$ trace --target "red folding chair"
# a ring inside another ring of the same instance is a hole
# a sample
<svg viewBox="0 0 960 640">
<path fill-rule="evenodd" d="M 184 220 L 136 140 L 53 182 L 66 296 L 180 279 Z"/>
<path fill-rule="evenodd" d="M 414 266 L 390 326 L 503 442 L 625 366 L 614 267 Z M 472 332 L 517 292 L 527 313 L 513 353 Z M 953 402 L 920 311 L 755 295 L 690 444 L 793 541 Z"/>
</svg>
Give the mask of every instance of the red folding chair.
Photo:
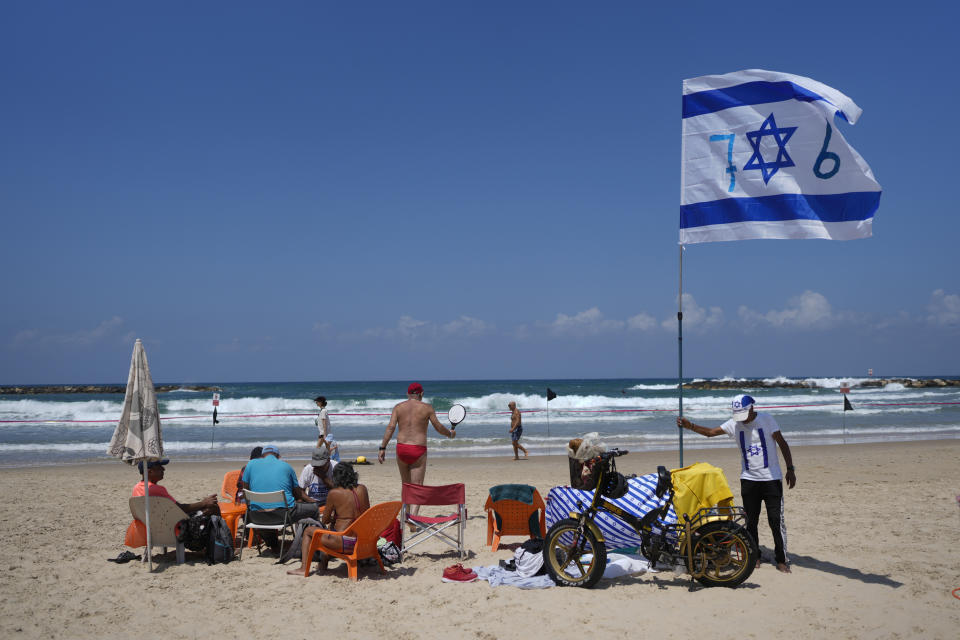
<svg viewBox="0 0 960 640">
<path fill-rule="evenodd" d="M 401 549 L 401 560 L 406 552 L 425 541 L 434 537 L 457 550 L 461 561 L 465 555 L 464 543 L 467 514 L 465 503 L 465 488 L 463 483 L 439 486 L 431 486 L 403 483 L 402 487 L 400 519 L 403 538 Z M 450 515 L 430 516 L 411 513 L 410 507 L 415 505 L 428 506 L 445 506 L 456 505 L 456 511 Z M 408 525 L 412 525 L 416 530 L 410 533 Z"/>
</svg>

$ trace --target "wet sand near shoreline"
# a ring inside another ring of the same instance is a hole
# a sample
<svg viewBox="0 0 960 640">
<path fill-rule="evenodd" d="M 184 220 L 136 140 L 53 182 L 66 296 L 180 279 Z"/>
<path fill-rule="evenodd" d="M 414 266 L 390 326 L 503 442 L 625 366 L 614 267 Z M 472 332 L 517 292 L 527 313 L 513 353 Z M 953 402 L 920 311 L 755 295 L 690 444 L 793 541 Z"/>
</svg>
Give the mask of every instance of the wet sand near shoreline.
<svg viewBox="0 0 960 640">
<path fill-rule="evenodd" d="M 138 562 L 119 565 L 105 561 L 123 551 L 123 534 L 130 519 L 127 502 L 137 471 L 119 463 L 0 470 L 0 500 L 4 535 L 0 553 L 0 589 L 3 599 L 0 633 L 4 638 L 72 637 L 128 638 L 145 632 L 171 638 L 248 637 L 277 633 L 283 638 L 392 636 L 398 638 L 624 637 L 637 634 L 658 637 L 765 638 L 785 635 L 802 638 L 955 638 L 960 624 L 960 602 L 950 592 L 960 586 L 960 548 L 955 544 L 960 520 L 960 440 L 792 448 L 799 484 L 785 496 L 791 574 L 785 576 L 767 562 L 738 589 L 704 588 L 670 572 L 603 580 L 594 589 L 554 588 L 530 591 L 485 583 L 451 584 L 439 581 L 443 568 L 460 560 L 437 541 L 422 545 L 382 576 L 375 568 L 361 567 L 358 584 L 347 579 L 345 565 L 334 559 L 326 575 L 290 577 L 274 558 L 248 553 L 241 562 L 212 566 L 189 554 L 186 565 L 176 566 L 171 550 L 152 575 Z M 466 566 L 494 565 L 510 556 L 520 538 L 511 538 L 494 554 L 486 546 L 486 517 L 483 507 L 489 486 L 509 482 L 534 484 L 545 498 L 551 486 L 568 483 L 568 465 L 563 452 L 514 462 L 508 446 L 502 458 L 437 458 L 429 462 L 428 484 L 466 483 L 468 514 Z M 192 500 L 218 491 L 224 473 L 239 466 L 235 463 L 179 463 L 171 462 L 163 484 L 178 500 Z M 356 467 L 374 502 L 399 499 L 399 478 L 394 460 Z M 739 451 L 733 447 L 686 451 L 685 462 L 707 461 L 724 469 L 739 505 Z M 659 465 L 678 466 L 677 452 L 633 452 L 617 461 L 622 473 L 650 473 Z M 768 560 L 772 545 L 765 517 L 760 520 L 760 544 Z M 306 460 L 290 460 L 298 474 Z"/>
</svg>

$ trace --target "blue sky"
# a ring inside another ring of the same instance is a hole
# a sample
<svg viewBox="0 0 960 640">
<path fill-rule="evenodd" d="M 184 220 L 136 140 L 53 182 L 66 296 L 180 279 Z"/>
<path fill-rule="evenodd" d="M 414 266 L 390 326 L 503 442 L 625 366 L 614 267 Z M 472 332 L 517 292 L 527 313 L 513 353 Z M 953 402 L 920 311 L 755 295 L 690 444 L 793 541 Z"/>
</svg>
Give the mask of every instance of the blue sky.
<svg viewBox="0 0 960 640">
<path fill-rule="evenodd" d="M 960 340 L 960 285 L 956 247 L 960 225 L 954 191 L 957 140 L 950 107 L 957 103 L 955 7 L 917 1 L 906 9 L 837 4 L 700 3 L 655 7 L 646 3 L 480 2 L 260 3 L 6 2 L 0 12 L 0 79 L 4 88 L 0 122 L 0 200 L 5 307 L 0 315 L 0 383 L 123 382 L 135 336 L 143 339 L 157 381 L 634 377 L 676 376 L 681 81 L 685 78 L 757 67 L 809 76 L 847 93 L 865 112 L 856 126 L 840 126 L 885 189 L 871 239 L 854 241 L 755 241 L 690 245 L 684 256 L 684 371 L 689 376 L 865 375 L 957 375 Z"/>
</svg>

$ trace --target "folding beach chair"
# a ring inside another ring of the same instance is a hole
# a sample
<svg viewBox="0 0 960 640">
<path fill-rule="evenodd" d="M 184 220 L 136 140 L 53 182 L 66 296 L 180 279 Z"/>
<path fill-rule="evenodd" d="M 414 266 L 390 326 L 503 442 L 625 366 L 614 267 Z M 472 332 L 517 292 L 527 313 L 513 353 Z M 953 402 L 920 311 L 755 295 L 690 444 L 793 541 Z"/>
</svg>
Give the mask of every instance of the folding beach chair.
<svg viewBox="0 0 960 640">
<path fill-rule="evenodd" d="M 403 483 L 401 499 L 402 503 L 400 520 L 403 539 L 401 547 L 401 560 L 407 551 L 425 541 L 434 537 L 457 550 L 461 560 L 465 557 L 464 542 L 467 513 L 465 502 L 465 488 L 463 483 L 439 486 L 428 486 Z M 413 515 L 410 508 L 414 505 L 429 506 L 456 505 L 456 511 L 449 515 L 435 516 Z M 408 529 L 408 525 L 414 526 L 416 530 L 412 534 Z"/>
<path fill-rule="evenodd" d="M 517 484 L 492 486 L 484 508 L 487 513 L 487 545 L 491 546 L 491 551 L 497 551 L 502 537 L 511 536 L 544 537 L 546 533 L 545 513 L 546 509 L 543 499 L 535 487 Z"/>
</svg>

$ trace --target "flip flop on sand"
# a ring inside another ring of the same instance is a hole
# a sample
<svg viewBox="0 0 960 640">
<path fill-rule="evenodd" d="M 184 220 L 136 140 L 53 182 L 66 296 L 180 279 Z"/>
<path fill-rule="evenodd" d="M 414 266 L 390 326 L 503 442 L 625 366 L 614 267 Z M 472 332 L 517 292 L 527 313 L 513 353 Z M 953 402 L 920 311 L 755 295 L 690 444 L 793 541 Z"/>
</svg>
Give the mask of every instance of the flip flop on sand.
<svg viewBox="0 0 960 640">
<path fill-rule="evenodd" d="M 142 556 L 133 553 L 127 550 L 122 552 L 115 558 L 110 558 L 106 560 L 120 564 L 126 563 L 132 560 L 140 560 Z"/>
</svg>

